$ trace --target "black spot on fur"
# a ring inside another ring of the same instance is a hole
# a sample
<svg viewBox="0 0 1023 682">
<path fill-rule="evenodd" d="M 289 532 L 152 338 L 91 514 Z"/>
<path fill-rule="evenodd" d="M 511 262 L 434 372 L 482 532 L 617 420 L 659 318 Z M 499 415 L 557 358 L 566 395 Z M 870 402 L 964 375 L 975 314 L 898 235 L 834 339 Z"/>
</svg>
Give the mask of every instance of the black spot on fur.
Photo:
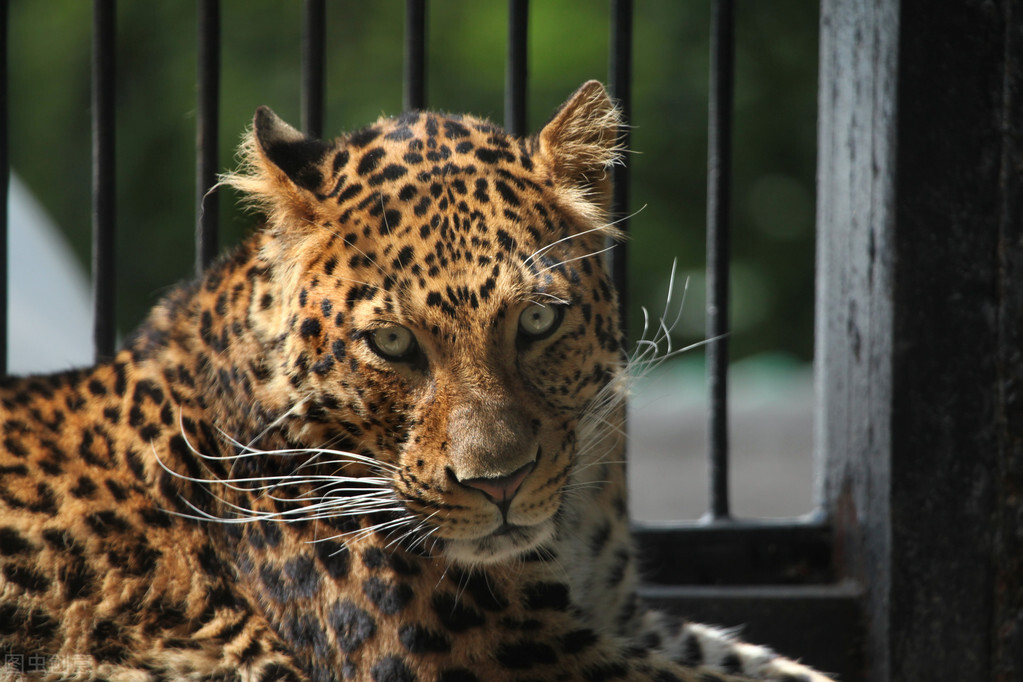
<svg viewBox="0 0 1023 682">
<path fill-rule="evenodd" d="M 741 660 L 736 653 L 733 652 L 728 654 L 721 660 L 720 665 L 725 672 L 731 674 L 740 674 L 742 671 L 742 664 Z"/>
<path fill-rule="evenodd" d="M 450 669 L 442 671 L 438 677 L 436 682 L 479 682 L 479 678 L 471 672 L 464 669 L 458 668 L 456 669 Z"/>
<path fill-rule="evenodd" d="M 333 367 L 335 363 L 334 357 L 330 355 L 326 355 L 320 360 L 313 364 L 311 368 L 310 368 L 312 372 L 319 376 L 325 376 Z"/>
<path fill-rule="evenodd" d="M 407 560 L 398 554 L 392 554 L 389 558 L 389 564 L 394 571 L 400 575 L 409 576 L 417 575 L 422 571 L 418 565 Z"/>
<path fill-rule="evenodd" d="M 316 657 L 320 659 L 328 659 L 331 653 L 327 634 L 319 625 L 316 619 L 308 614 L 292 615 L 285 627 L 287 633 L 292 642 L 303 648 L 307 647 L 311 648 Z"/>
<path fill-rule="evenodd" d="M 510 188 L 507 184 L 499 180 L 494 183 L 495 187 L 501 195 L 505 202 L 513 206 L 518 206 L 520 203 L 518 196 L 513 189 Z"/>
<path fill-rule="evenodd" d="M 259 675 L 258 682 L 298 682 L 298 678 L 296 677 L 295 673 L 282 664 L 272 663 L 261 670 Z"/>
<path fill-rule="evenodd" d="M 703 664 L 704 660 L 704 654 L 699 640 L 696 635 L 690 633 L 685 637 L 680 654 L 681 658 L 679 662 L 685 665 L 696 666 Z"/>
<path fill-rule="evenodd" d="M 485 574 L 478 572 L 467 574 L 453 569 L 450 573 L 451 577 L 460 588 L 470 595 L 479 607 L 487 611 L 498 612 L 505 610 L 508 606 L 508 599 L 488 581 Z"/>
<path fill-rule="evenodd" d="M 599 555 L 606 546 L 610 537 L 611 527 L 609 522 L 604 522 L 595 530 L 589 541 L 590 549 L 591 553 L 595 556 Z"/>
<path fill-rule="evenodd" d="M 266 544 L 271 547 L 275 547 L 278 546 L 282 538 L 280 529 L 277 524 L 266 520 L 261 520 L 259 526 L 262 531 Z"/>
<path fill-rule="evenodd" d="M 33 546 L 13 528 L 5 527 L 0 527 L 0 554 L 8 556 L 13 556 L 29 552 Z"/>
<path fill-rule="evenodd" d="M 384 614 L 392 615 L 402 611 L 414 595 L 409 586 L 402 583 L 392 584 L 375 577 L 372 577 L 363 582 L 363 590 L 366 595 Z"/>
<path fill-rule="evenodd" d="M 605 682 L 626 677 L 628 673 L 628 667 L 623 663 L 612 663 L 600 664 L 586 668 L 583 672 L 583 677 L 586 682 Z"/>
<path fill-rule="evenodd" d="M 607 574 L 607 583 L 609 587 L 614 587 L 621 583 L 630 564 L 630 555 L 627 549 L 622 548 L 615 551 L 613 556 L 613 560 Z"/>
<path fill-rule="evenodd" d="M 339 646 L 344 653 L 351 653 L 355 651 L 367 640 L 373 637 L 376 631 L 376 624 L 372 617 L 349 600 L 344 600 L 334 604 L 328 615 L 328 621 L 336 635 Z"/>
<path fill-rule="evenodd" d="M 340 150 L 335 156 L 332 164 L 333 172 L 336 173 L 349 161 L 349 152 L 346 150 Z"/>
<path fill-rule="evenodd" d="M 50 580 L 44 575 L 29 568 L 13 564 L 7 564 L 3 566 L 2 572 L 5 578 L 8 582 L 19 586 L 30 592 L 44 592 L 50 587 Z"/>
<path fill-rule="evenodd" d="M 567 654 L 573 654 L 578 653 L 595 644 L 598 638 L 595 632 L 589 629 L 579 629 L 568 633 L 561 640 L 561 647 L 563 652 Z"/>
<path fill-rule="evenodd" d="M 350 553 L 346 545 L 327 540 L 316 542 L 315 546 L 318 558 L 330 577 L 337 579 L 341 579 L 347 577 L 350 569 Z"/>
<path fill-rule="evenodd" d="M 409 265 L 412 261 L 414 256 L 414 250 L 412 246 L 404 246 L 399 252 L 391 265 L 396 269 L 403 269 Z"/>
<path fill-rule="evenodd" d="M 379 229 L 379 233 L 383 236 L 391 234 L 401 223 L 401 214 L 398 210 L 390 209 L 383 213 Z"/>
<path fill-rule="evenodd" d="M 363 187 L 360 183 L 354 183 L 338 194 L 337 201 L 339 205 L 358 195 L 362 191 Z"/>
<path fill-rule="evenodd" d="M 456 139 L 469 136 L 470 134 L 469 130 L 462 124 L 453 120 L 446 120 L 443 124 L 445 135 L 450 139 Z"/>
<path fill-rule="evenodd" d="M 504 230 L 497 230 L 497 237 L 499 244 L 504 251 L 509 252 L 514 252 L 517 248 L 518 245 L 516 240 Z"/>
<path fill-rule="evenodd" d="M 357 167 L 356 172 L 360 175 L 366 175 L 374 171 L 385 154 L 384 148 L 375 148 L 366 152 L 362 157 Z"/>
<path fill-rule="evenodd" d="M 301 336 L 305 338 L 315 337 L 319 336 L 321 329 L 321 325 L 319 320 L 315 318 L 307 318 L 301 323 L 300 332 Z"/>
<path fill-rule="evenodd" d="M 353 147 L 364 147 L 377 138 L 381 133 L 381 131 L 375 128 L 368 128 L 354 133 L 348 138 L 347 143 Z"/>
<path fill-rule="evenodd" d="M 429 629 L 420 624 L 407 624 L 402 626 L 399 632 L 399 639 L 404 647 L 410 652 L 415 654 L 424 653 L 445 653 L 451 650 L 451 640 L 445 635 Z"/>
<path fill-rule="evenodd" d="M 99 536 L 105 537 L 112 532 L 123 533 L 127 533 L 130 528 L 129 524 L 122 518 L 112 511 L 101 511 L 85 517 L 86 524 Z"/>
<path fill-rule="evenodd" d="M 495 654 L 498 661 L 508 669 L 527 669 L 538 664 L 554 664 L 557 660 L 557 655 L 554 649 L 546 643 L 530 640 L 524 640 L 514 643 L 502 643 Z"/>
<path fill-rule="evenodd" d="M 291 587 L 298 596 L 305 597 L 314 597 L 319 589 L 319 578 L 313 557 L 298 556 L 285 563 L 284 570 L 291 583 Z"/>
<path fill-rule="evenodd" d="M 431 604 L 437 616 L 445 628 L 454 632 L 463 632 L 469 629 L 483 625 L 485 621 L 483 614 L 479 611 L 465 604 L 462 600 L 456 599 L 454 594 L 447 592 L 439 592 L 434 594 Z"/>
<path fill-rule="evenodd" d="M 562 611 L 567 610 L 570 604 L 568 588 L 565 584 L 559 583 L 537 582 L 526 586 L 523 593 L 526 608 L 531 610 L 548 609 Z"/>
<path fill-rule="evenodd" d="M 107 479 L 104 483 L 111 494 L 118 502 L 122 502 L 126 499 L 127 495 L 124 489 L 117 483 L 111 479 Z"/>
<path fill-rule="evenodd" d="M 387 562 L 386 556 L 382 550 L 376 547 L 370 547 L 363 553 L 362 558 L 363 563 L 367 568 L 374 569 L 379 569 L 385 566 Z"/>
<path fill-rule="evenodd" d="M 20 610 L 11 604 L 0 605 L 0 634 L 17 634 L 31 640 L 44 641 L 51 639 L 57 630 L 58 624 L 43 612 L 32 609 L 27 611 Z"/>
<path fill-rule="evenodd" d="M 385 181 L 392 181 L 397 180 L 407 174 L 407 168 L 401 165 L 395 164 L 390 164 L 384 168 L 381 172 L 373 176 L 370 182 L 370 186 L 378 185 Z"/>
<path fill-rule="evenodd" d="M 500 153 L 496 150 L 480 147 L 475 150 L 475 156 L 484 163 L 489 164 L 496 163 L 500 157 Z"/>
<path fill-rule="evenodd" d="M 401 658 L 394 656 L 389 656 L 379 660 L 370 670 L 374 682 L 416 682 L 417 678 Z"/>
<path fill-rule="evenodd" d="M 281 573 L 273 567 L 265 564 L 260 570 L 260 577 L 267 595 L 278 602 L 286 602 L 289 596 Z"/>
</svg>

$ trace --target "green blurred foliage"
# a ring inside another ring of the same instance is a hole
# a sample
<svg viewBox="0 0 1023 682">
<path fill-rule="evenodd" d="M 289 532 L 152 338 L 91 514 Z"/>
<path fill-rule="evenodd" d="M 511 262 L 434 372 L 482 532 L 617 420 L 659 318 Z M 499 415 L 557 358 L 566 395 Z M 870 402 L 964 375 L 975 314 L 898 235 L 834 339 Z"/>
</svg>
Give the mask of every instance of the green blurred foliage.
<svg viewBox="0 0 1023 682">
<path fill-rule="evenodd" d="M 812 354 L 813 225 L 816 122 L 817 3 L 800 0 L 747 0 L 737 3 L 733 216 L 733 358 L 771 351 L 807 360 Z M 193 260 L 196 33 L 194 2 L 123 0 L 118 6 L 117 261 L 119 328 L 130 330 L 170 285 L 191 273 Z M 674 258 L 691 284 L 677 339 L 685 343 L 703 338 L 703 303 L 709 0 L 637 0 L 635 12 L 634 96 L 631 164 L 633 216 L 631 222 L 632 336 L 640 333 L 642 306 L 661 312 Z M 63 229 L 83 263 L 90 262 L 90 119 L 89 68 L 91 5 L 83 0 L 12 0 L 10 8 L 10 119 L 12 164 Z M 222 169 L 233 166 L 235 146 L 258 104 L 268 104 L 287 120 L 298 123 L 301 3 L 276 0 L 224 0 L 220 143 Z M 403 1 L 334 0 L 327 3 L 327 130 L 340 132 L 401 111 Z M 431 108 L 477 113 L 501 122 L 507 27 L 505 2 L 435 0 L 428 5 L 428 103 Z M 535 130 L 583 80 L 607 78 L 609 29 L 608 3 L 591 0 L 534 0 L 530 7 L 529 126 Z M 236 243 L 257 219 L 238 210 L 236 196 L 221 198 L 221 244 Z"/>
</svg>

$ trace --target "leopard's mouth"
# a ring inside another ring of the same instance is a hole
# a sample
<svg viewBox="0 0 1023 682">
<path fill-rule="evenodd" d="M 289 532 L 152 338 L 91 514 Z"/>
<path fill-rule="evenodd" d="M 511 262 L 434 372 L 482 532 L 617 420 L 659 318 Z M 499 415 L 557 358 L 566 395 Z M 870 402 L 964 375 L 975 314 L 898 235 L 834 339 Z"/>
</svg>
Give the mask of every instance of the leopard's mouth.
<svg viewBox="0 0 1023 682">
<path fill-rule="evenodd" d="M 492 564 L 520 557 L 538 548 L 554 536 L 555 526 L 553 517 L 537 524 L 526 526 L 504 523 L 486 535 L 472 539 L 448 539 L 443 541 L 443 553 L 452 561 L 469 565 Z"/>
<path fill-rule="evenodd" d="M 514 524 L 512 524 L 505 522 L 489 535 L 492 537 L 498 537 L 506 535 L 510 535 L 521 534 L 527 531 L 528 526 L 521 526 Z"/>
</svg>

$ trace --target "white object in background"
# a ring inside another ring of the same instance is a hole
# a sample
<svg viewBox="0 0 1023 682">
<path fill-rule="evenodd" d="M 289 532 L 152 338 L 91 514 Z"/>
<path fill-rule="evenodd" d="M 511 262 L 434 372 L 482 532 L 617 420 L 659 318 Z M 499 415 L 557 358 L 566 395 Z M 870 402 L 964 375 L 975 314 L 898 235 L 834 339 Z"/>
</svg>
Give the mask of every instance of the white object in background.
<svg viewBox="0 0 1023 682">
<path fill-rule="evenodd" d="M 8 208 L 9 224 L 8 261 L 9 312 L 8 368 L 11 374 L 51 372 L 91 364 L 93 360 L 91 297 L 90 285 L 85 273 L 57 228 L 22 182 L 12 175 L 9 190 Z"/>
</svg>

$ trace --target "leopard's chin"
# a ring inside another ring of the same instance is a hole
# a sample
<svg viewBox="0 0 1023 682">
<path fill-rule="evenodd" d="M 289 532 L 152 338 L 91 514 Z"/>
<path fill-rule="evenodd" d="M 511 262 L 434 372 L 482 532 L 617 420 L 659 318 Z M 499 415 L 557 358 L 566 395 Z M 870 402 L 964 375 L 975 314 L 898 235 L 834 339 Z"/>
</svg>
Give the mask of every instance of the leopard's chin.
<svg viewBox="0 0 1023 682">
<path fill-rule="evenodd" d="M 555 525 L 553 519 L 548 519 L 540 523 L 528 526 L 520 526 L 508 524 L 501 525 L 489 534 L 474 539 L 447 539 L 443 541 L 442 553 L 450 562 L 471 566 L 486 564 L 496 564 L 519 559 L 538 548 L 553 538 L 555 533 Z"/>
</svg>

